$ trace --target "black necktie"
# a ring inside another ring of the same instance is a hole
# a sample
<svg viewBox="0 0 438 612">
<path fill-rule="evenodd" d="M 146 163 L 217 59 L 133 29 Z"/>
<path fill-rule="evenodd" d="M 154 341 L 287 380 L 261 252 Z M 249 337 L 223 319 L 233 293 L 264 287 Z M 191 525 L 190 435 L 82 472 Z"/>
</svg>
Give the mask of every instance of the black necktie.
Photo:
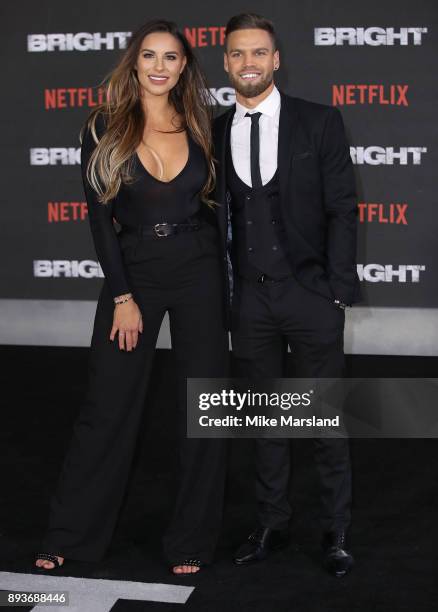
<svg viewBox="0 0 438 612">
<path fill-rule="evenodd" d="M 246 113 L 245 117 L 251 117 L 250 150 L 251 179 L 253 189 L 262 187 L 262 182 L 260 170 L 259 151 L 260 147 L 259 128 L 259 119 L 262 113 L 258 112 L 253 113 Z"/>
</svg>

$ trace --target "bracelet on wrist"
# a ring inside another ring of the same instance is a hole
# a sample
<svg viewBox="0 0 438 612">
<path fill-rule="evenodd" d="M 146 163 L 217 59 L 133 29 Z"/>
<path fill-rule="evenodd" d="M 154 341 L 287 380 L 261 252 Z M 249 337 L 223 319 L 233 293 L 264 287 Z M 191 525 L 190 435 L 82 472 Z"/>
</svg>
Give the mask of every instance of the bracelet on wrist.
<svg viewBox="0 0 438 612">
<path fill-rule="evenodd" d="M 133 298 L 132 294 L 131 293 L 123 295 L 119 296 L 118 296 L 114 298 L 114 303 L 117 305 L 125 303 Z"/>
</svg>

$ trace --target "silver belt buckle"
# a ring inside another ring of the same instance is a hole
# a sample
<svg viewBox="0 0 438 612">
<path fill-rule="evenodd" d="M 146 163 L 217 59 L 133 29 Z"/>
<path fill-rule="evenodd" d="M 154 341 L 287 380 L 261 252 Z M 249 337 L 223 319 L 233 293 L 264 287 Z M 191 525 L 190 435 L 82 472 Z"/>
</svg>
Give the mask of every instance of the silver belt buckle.
<svg viewBox="0 0 438 612">
<path fill-rule="evenodd" d="M 167 237 L 169 234 L 164 230 L 159 228 L 163 228 L 169 225 L 167 224 L 169 223 L 158 223 L 154 225 L 154 230 L 157 237 Z"/>
</svg>

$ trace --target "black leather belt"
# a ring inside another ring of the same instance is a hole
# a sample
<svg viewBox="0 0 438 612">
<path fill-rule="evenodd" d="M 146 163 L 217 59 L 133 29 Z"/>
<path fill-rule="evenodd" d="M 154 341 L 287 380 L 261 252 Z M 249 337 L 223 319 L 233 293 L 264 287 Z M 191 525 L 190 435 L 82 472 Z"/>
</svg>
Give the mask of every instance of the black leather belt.
<svg viewBox="0 0 438 612">
<path fill-rule="evenodd" d="M 161 238 L 170 236 L 185 232 L 198 231 L 202 225 L 201 220 L 197 217 L 193 217 L 186 221 L 188 222 L 178 223 L 171 223 L 163 222 L 148 226 L 147 225 L 135 226 L 123 226 L 123 231 L 130 233 L 135 233 L 140 236 L 153 236 Z"/>
</svg>

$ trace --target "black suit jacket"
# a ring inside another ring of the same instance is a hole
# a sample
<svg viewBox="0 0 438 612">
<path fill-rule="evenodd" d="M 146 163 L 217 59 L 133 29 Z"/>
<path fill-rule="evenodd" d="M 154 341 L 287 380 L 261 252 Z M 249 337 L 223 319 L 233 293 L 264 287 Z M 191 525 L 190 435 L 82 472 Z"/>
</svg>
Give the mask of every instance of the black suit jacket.
<svg viewBox="0 0 438 612">
<path fill-rule="evenodd" d="M 281 94 L 278 152 L 278 164 L 282 218 L 286 232 L 291 266 L 297 279 L 303 286 L 332 300 L 337 299 L 346 304 L 350 304 L 359 299 L 359 285 L 356 266 L 357 202 L 352 162 L 341 115 L 337 109 Z M 218 204 L 217 213 L 224 254 L 226 253 L 229 217 L 228 206 L 233 207 L 227 187 L 226 166 L 226 153 L 230 143 L 231 122 L 235 111 L 234 106 L 215 120 L 213 130 L 214 145 L 217 162 L 217 183 L 214 199 Z"/>
</svg>

